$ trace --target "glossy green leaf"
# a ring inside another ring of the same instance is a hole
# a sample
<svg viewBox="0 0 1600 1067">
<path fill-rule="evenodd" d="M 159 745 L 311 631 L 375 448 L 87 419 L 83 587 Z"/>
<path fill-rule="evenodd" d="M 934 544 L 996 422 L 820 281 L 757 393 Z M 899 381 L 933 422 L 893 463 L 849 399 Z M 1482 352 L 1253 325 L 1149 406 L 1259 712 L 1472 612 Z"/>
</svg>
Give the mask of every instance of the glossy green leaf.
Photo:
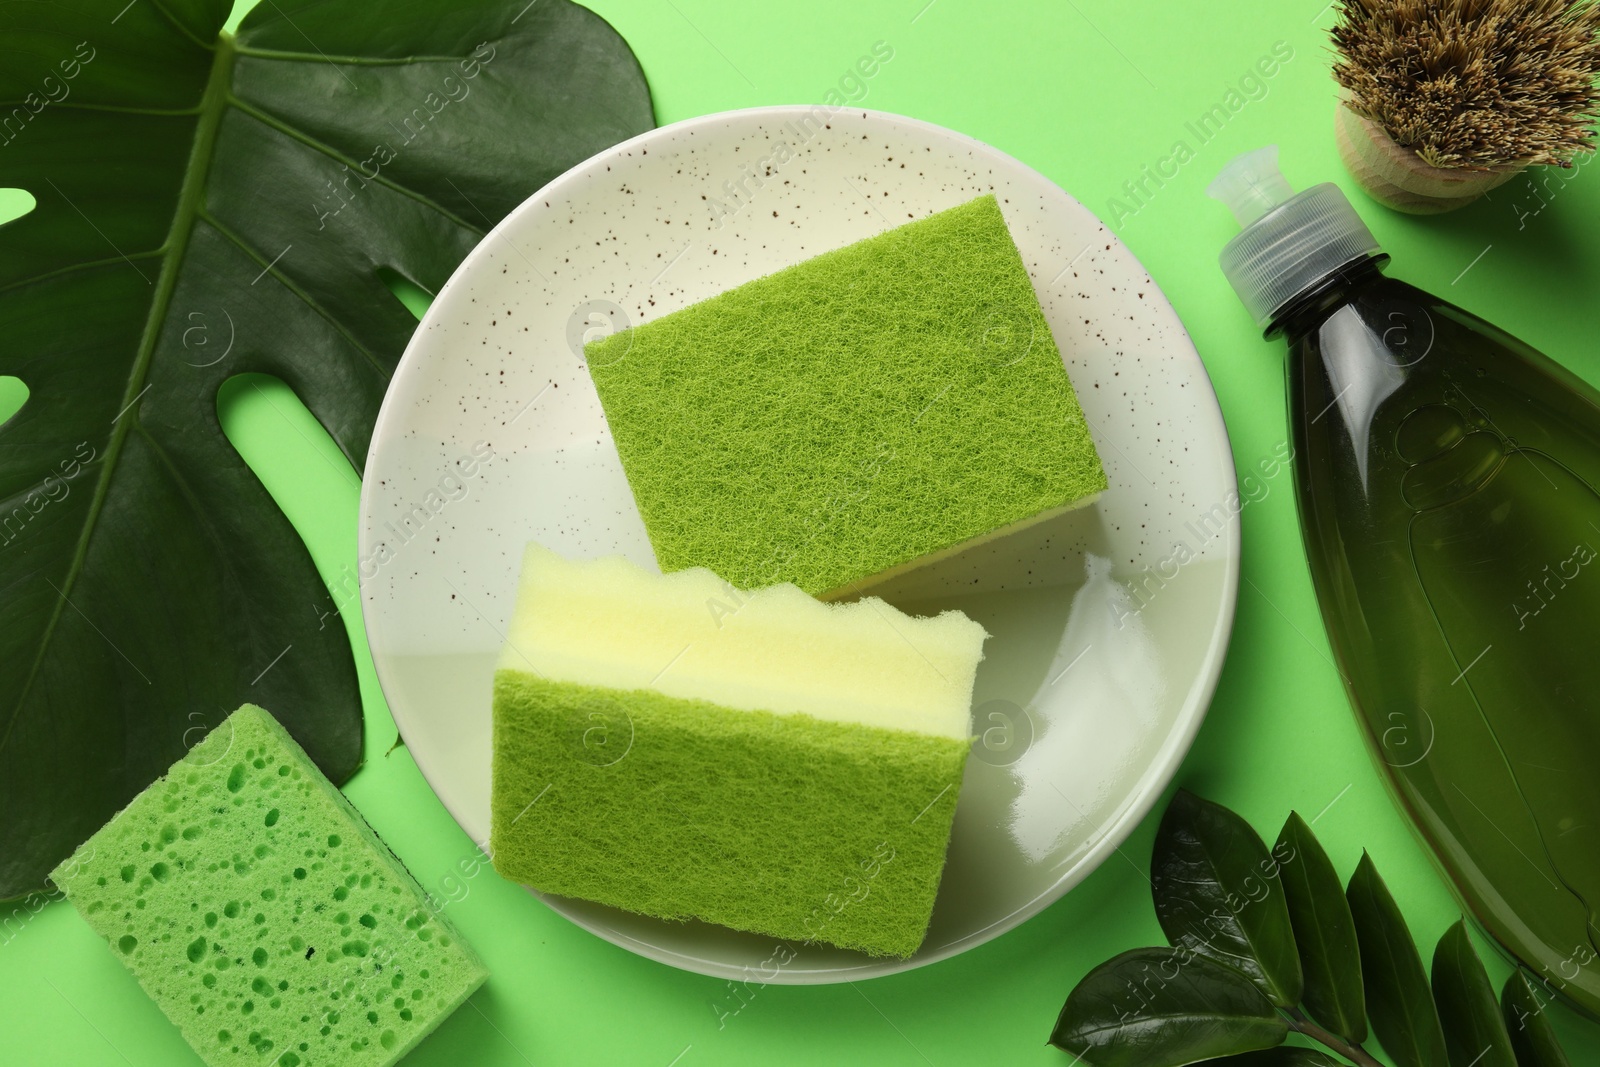
<svg viewBox="0 0 1600 1067">
<path fill-rule="evenodd" d="M 1503 988 L 1501 998 L 1502 1014 L 1518 1067 L 1570 1067 L 1570 1062 L 1562 1049 L 1546 1010 L 1553 998 L 1548 989 L 1530 977 L 1527 972 L 1519 968 L 1509 976 Z"/>
<path fill-rule="evenodd" d="M 281 376 L 359 468 L 388 379 L 416 322 L 378 277 L 383 268 L 434 292 L 492 224 L 543 184 L 583 158 L 653 125 L 648 91 L 633 53 L 604 20 L 567 0 L 273 0 L 252 10 L 235 38 L 219 32 L 232 0 L 60 0 L 0 5 L 1 186 L 27 189 L 37 208 L 0 229 L 0 369 L 26 383 L 29 400 L 0 432 L 0 898 L 21 894 L 245 699 L 269 707 L 333 780 L 348 778 L 360 760 L 361 708 L 351 649 L 329 595 L 296 532 L 221 433 L 214 399 L 223 380 L 248 371 Z"/>
<path fill-rule="evenodd" d="M 1200 1067 L 1348 1067 L 1344 1062 L 1318 1050 L 1291 1046 L 1281 1046 L 1276 1048 L 1251 1052 L 1209 1061 Z"/>
<path fill-rule="evenodd" d="M 1372 1030 L 1398 1067 L 1450 1067 L 1441 1025 L 1425 971 L 1411 935 L 1393 899 L 1365 852 L 1349 884 L 1347 895 L 1355 925 L 1360 950 L 1366 1003 Z"/>
<path fill-rule="evenodd" d="M 1465 921 L 1461 919 L 1438 942 L 1432 963 L 1432 987 L 1452 1067 L 1516 1067 L 1514 1054 L 1490 980 L 1470 940 Z"/>
<path fill-rule="evenodd" d="M 1292 1007 L 1301 1000 L 1302 972 L 1289 912 L 1278 876 L 1279 865 L 1255 831 L 1235 812 L 1180 789 L 1169 805 L 1158 828 L 1152 856 L 1151 879 L 1157 917 L 1170 943 L 1199 953 L 1242 972 L 1279 1007 Z"/>
<path fill-rule="evenodd" d="M 1308 824 L 1296 813 L 1291 812 L 1272 851 L 1280 863 L 1279 878 L 1283 885 L 1304 976 L 1302 1005 L 1307 1014 L 1333 1033 L 1356 1045 L 1366 1039 L 1367 1027 L 1359 949 L 1349 904 L 1335 869 Z"/>
<path fill-rule="evenodd" d="M 1288 1032 L 1287 1023 L 1255 985 L 1241 973 L 1183 949 L 1147 948 L 1125 952 L 1091 971 L 1068 996 L 1049 1041 L 1092 1067 L 1177 1067 L 1281 1044 Z"/>
</svg>

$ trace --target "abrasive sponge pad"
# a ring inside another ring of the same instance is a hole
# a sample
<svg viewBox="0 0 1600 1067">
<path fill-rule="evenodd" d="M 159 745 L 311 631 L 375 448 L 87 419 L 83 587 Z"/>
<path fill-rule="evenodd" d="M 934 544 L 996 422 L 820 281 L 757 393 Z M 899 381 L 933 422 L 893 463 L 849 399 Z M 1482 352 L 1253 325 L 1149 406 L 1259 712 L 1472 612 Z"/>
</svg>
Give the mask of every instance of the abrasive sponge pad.
<svg viewBox="0 0 1600 1067">
<path fill-rule="evenodd" d="M 208 1065 L 272 1064 L 276 1067 L 362 1067 L 395 1063 L 487 979 L 487 971 L 452 927 L 428 908 L 419 886 L 338 790 L 328 781 L 270 714 L 246 704 L 217 727 L 58 867 L 51 877 Z"/>
<path fill-rule="evenodd" d="M 1059 352 L 995 198 L 990 195 L 827 253 L 585 346 L 591 375 L 659 566 L 666 571 L 703 565 L 738 587 L 756 587 L 786 581 L 825 598 L 852 593 L 864 580 L 904 570 L 989 536 L 1091 501 L 1107 483 Z"/>
<path fill-rule="evenodd" d="M 873 598 L 849 604 L 824 604 L 790 584 L 742 592 L 700 568 L 656 576 L 616 556 L 578 563 L 531 544 L 526 552 L 514 615 L 495 677 L 491 845 L 494 864 L 503 875 L 542 890 L 668 919 L 696 918 L 793 941 L 821 941 L 882 956 L 910 956 L 922 942 L 933 910 L 969 743 L 970 701 L 985 631 L 958 611 L 914 619 Z"/>
</svg>

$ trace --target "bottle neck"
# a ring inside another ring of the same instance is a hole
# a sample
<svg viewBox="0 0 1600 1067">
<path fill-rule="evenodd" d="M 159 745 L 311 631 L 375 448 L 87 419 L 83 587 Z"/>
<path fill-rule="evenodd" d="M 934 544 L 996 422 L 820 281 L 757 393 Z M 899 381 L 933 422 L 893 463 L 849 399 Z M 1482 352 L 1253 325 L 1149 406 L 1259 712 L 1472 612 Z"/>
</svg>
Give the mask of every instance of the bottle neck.
<svg viewBox="0 0 1600 1067">
<path fill-rule="evenodd" d="M 1356 293 L 1382 279 L 1382 270 L 1390 258 L 1387 253 L 1377 253 L 1343 265 L 1299 293 L 1276 314 L 1264 333 L 1265 338 L 1270 339 L 1282 334 L 1291 345 L 1316 328 L 1336 308 L 1350 301 Z"/>
</svg>

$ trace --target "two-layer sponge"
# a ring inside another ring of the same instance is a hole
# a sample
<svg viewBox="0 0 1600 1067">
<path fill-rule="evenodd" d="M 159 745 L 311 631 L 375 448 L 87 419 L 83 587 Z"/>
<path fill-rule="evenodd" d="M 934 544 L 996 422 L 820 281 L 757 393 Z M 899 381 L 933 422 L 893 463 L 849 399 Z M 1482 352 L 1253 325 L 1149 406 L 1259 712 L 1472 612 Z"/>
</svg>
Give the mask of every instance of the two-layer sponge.
<svg viewBox="0 0 1600 1067">
<path fill-rule="evenodd" d="M 695 918 L 799 942 L 821 941 L 882 956 L 909 956 L 925 938 L 939 884 L 970 739 L 970 695 L 986 632 L 959 612 L 915 619 L 874 598 L 844 605 L 819 602 L 791 584 L 741 592 L 702 568 L 657 576 L 617 556 L 578 563 L 531 544 L 524 559 L 515 612 L 495 678 L 491 841 L 494 865 L 504 875 L 538 889 L 668 919 Z"/>
<path fill-rule="evenodd" d="M 1093 500 L 1107 483 L 1085 420 L 1020 255 L 991 194 L 822 255 L 586 346 L 588 366 L 633 494 L 662 570 L 706 567 L 742 589 L 788 581 L 826 599 L 857 592 L 863 585 Z"/>
<path fill-rule="evenodd" d="M 236 711 L 58 867 L 51 877 L 208 1065 L 373 1067 L 396 1062 L 485 981 L 486 969 L 450 925 L 430 910 L 418 885 L 338 790 L 328 781 L 271 715 L 249 704 Z"/>
</svg>

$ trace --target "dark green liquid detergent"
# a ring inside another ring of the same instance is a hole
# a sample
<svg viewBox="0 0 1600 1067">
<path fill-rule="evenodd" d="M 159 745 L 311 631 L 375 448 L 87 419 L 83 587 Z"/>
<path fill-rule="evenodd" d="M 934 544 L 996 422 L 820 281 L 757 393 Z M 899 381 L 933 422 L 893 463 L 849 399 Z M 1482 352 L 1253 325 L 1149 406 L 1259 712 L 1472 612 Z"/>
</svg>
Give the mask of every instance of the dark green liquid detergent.
<svg viewBox="0 0 1600 1067">
<path fill-rule="evenodd" d="M 1535 350 L 1459 308 L 1381 274 L 1382 255 L 1345 266 L 1289 305 L 1272 324 L 1291 345 L 1287 374 L 1298 502 L 1312 575 L 1337 664 L 1381 771 L 1466 906 L 1496 940 L 1579 1007 L 1600 1016 L 1597 908 L 1600 903 L 1600 403 L 1600 393 Z"/>
</svg>

